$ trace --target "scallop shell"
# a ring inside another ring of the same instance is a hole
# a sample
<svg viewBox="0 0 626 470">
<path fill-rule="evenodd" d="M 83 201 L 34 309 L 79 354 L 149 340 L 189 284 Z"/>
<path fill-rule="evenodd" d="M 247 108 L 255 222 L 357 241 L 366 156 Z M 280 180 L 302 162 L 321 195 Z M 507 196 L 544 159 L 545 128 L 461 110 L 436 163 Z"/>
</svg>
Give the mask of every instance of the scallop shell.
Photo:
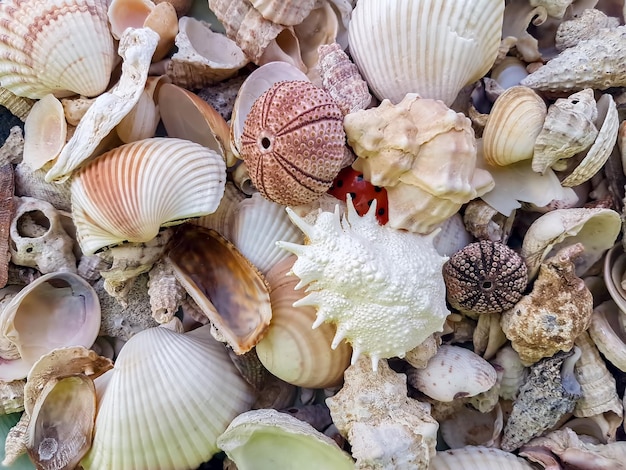
<svg viewBox="0 0 626 470">
<path fill-rule="evenodd" d="M 268 287 L 265 280 L 255 267 L 229 242 L 213 230 L 190 225 L 182 227 L 177 231 L 167 256 L 179 281 L 207 316 L 223 338 L 237 354 L 242 354 L 250 350 L 264 335 L 272 317 Z"/>
<path fill-rule="evenodd" d="M 533 470 L 536 468 L 523 459 L 511 453 L 496 448 L 492 448 L 481 446 L 468 446 L 460 449 L 454 449 L 438 452 L 431 461 L 429 470 L 473 470 L 477 469 L 486 470 Z"/>
<path fill-rule="evenodd" d="M 331 344 L 336 331 L 332 325 L 324 324 L 316 329 L 312 329 L 316 316 L 316 309 L 310 306 L 293 307 L 293 303 L 305 297 L 305 293 L 294 290 L 299 278 L 288 275 L 296 258 L 292 255 L 274 266 L 267 275 L 267 281 L 270 287 L 270 298 L 272 309 L 272 319 L 266 335 L 256 346 L 258 357 L 265 367 L 274 375 L 289 383 L 305 388 L 325 388 L 340 385 L 343 380 L 343 373 L 350 363 L 351 349 L 347 344 L 343 343 L 333 350 Z"/>
<path fill-rule="evenodd" d="M 375 0 L 360 0 L 353 11 L 349 27 L 349 40 L 351 53 L 363 76 L 376 96 L 397 103 L 408 93 L 417 93 L 422 97 L 442 100 L 449 106 L 453 102 L 461 88 L 483 76 L 492 66 L 497 56 L 503 22 L 504 2 L 496 0 L 474 0 L 463 3 L 461 7 L 455 2 L 439 2 L 431 0 L 397 0 L 386 2 Z"/>
<path fill-rule="evenodd" d="M 275 84 L 255 101 L 245 121 L 241 142 L 241 155 L 248 169 L 253 183 L 265 198 L 284 205 L 298 205 L 312 202 L 329 189 L 343 162 L 345 141 L 342 112 L 328 93 L 307 81 L 284 81 Z"/>
<path fill-rule="evenodd" d="M 408 380 L 411 385 L 433 399 L 446 402 L 463 397 L 472 397 L 491 388 L 496 382 L 497 377 L 496 370 L 485 360 L 468 349 L 450 345 L 441 345 L 435 355 L 429 361 L 426 367 L 422 369 L 413 369 L 407 373 Z"/>
<path fill-rule="evenodd" d="M 103 247 L 127 241 L 134 242 L 145 242 L 155 237 L 162 225 L 173 225 L 186 219 L 211 213 L 216 209 L 223 194 L 226 176 L 224 160 L 217 153 L 198 144 L 175 138 L 152 138 L 124 145 L 102 155 L 84 168 L 73 179 L 71 188 L 73 216 L 78 232 L 78 239 L 84 254 L 91 254 Z"/>
<path fill-rule="evenodd" d="M 183 335 L 162 327 L 147 329 L 132 337 L 122 348 L 113 369 L 96 380 L 99 407 L 96 419 L 93 446 L 81 463 L 85 470 L 112 468 L 120 470 L 154 469 L 158 468 L 179 469 L 195 468 L 218 452 L 216 440 L 235 416 L 249 409 L 255 398 L 251 390 L 232 364 L 223 346 L 211 338 L 208 325 Z"/>
<path fill-rule="evenodd" d="M 289 256 L 288 252 L 276 246 L 276 242 L 280 240 L 296 243 L 303 243 L 304 239 L 301 231 L 293 224 L 282 206 L 264 198 L 258 193 L 254 193 L 251 198 L 247 198 L 239 202 L 233 213 L 227 237 L 241 252 L 261 273 L 266 274 L 278 263 Z"/>
<path fill-rule="evenodd" d="M 532 158 L 536 139 L 542 129 L 547 112 L 547 108 L 542 98 L 529 88 L 520 86 L 515 86 L 508 89 L 497 98 L 491 111 L 483 133 L 483 149 L 485 161 L 489 164 L 503 166 L 523 160 Z"/>
<path fill-rule="evenodd" d="M 43 0 L 12 0 L 0 3 L 0 63 L 0 84 L 17 95 L 38 99 L 51 92 L 60 97 L 75 94 L 94 96 L 103 92 L 107 88 L 116 57 L 107 21 L 107 2 L 103 0 L 68 0 L 61 2 L 50 2 Z"/>
<path fill-rule="evenodd" d="M 89 347 L 93 344 L 99 332 L 101 319 L 100 306 L 96 292 L 89 284 L 77 275 L 69 272 L 58 272 L 44 275 L 22 289 L 5 307 L 0 318 L 0 326 L 4 342 L 8 341 L 16 346 L 20 358 L 9 361 L 2 361 L 0 368 L 0 379 L 9 381 L 26 377 L 31 367 L 41 356 L 58 347 L 79 345 Z"/>
</svg>

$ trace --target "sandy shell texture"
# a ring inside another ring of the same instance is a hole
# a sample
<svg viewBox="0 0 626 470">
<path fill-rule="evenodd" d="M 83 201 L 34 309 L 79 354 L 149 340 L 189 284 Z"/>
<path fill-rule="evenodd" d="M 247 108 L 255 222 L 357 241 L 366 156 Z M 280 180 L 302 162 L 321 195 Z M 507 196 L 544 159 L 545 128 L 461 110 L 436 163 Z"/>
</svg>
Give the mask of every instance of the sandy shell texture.
<svg viewBox="0 0 626 470">
<path fill-rule="evenodd" d="M 0 0 L 0 416 L 2 468 L 72 468 L 91 470 L 257 470 L 290 468 L 375 470 L 618 469 L 625 463 L 624 388 L 626 369 L 626 171 L 626 0 Z"/>
</svg>

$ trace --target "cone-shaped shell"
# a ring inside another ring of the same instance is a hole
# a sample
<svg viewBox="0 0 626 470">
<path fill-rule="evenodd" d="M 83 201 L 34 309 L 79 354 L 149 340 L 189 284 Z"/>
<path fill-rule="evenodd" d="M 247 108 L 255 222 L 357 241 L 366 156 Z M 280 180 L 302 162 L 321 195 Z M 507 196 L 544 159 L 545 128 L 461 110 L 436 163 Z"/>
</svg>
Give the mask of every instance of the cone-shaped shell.
<svg viewBox="0 0 626 470">
<path fill-rule="evenodd" d="M 483 150 L 485 161 L 491 165 L 497 165 L 504 166 L 515 162 L 532 158 L 536 139 L 542 129 L 547 112 L 546 104 L 532 89 L 520 86 L 515 86 L 508 89 L 496 99 L 483 132 Z"/>
<path fill-rule="evenodd" d="M 285 469 L 297 465 L 298 470 L 316 470 L 320 469 L 349 470 L 354 469 L 354 464 L 350 456 L 341 450 L 333 440 L 316 430 L 309 424 L 286 413 L 282 413 L 272 409 L 261 409 L 247 412 L 235 418 L 218 440 L 218 446 L 236 463 L 238 470 L 264 470 Z"/>
<path fill-rule="evenodd" d="M 385 2 L 377 0 L 360 0 L 353 11 L 349 27 L 350 50 L 357 65 L 376 96 L 381 100 L 386 98 L 397 104 L 408 92 L 414 92 L 425 98 L 439 99 L 449 105 L 453 102 L 461 88 L 483 76 L 493 66 L 500 43 L 505 1 L 499 0 L 474 0 L 462 2 L 443 2 L 431 0 L 396 0 Z"/>
<path fill-rule="evenodd" d="M 337 329 L 327 322 L 315 329 L 311 328 L 316 318 L 316 308 L 309 306 L 293 307 L 294 303 L 307 295 L 301 290 L 294 290 L 299 281 L 297 277 L 288 275 L 296 258 L 292 255 L 273 267 L 267 275 L 267 280 L 270 286 L 270 299 L 272 307 L 272 319 L 266 335 L 257 345 L 256 349 L 259 359 L 270 372 L 283 380 L 298 386 L 309 388 L 325 388 L 338 385 L 343 381 L 343 373 L 349 365 L 352 351 L 348 343 L 342 343 L 333 351 L 331 344 Z"/>
<path fill-rule="evenodd" d="M 211 337 L 208 325 L 186 334 L 181 334 L 162 327 L 150 328 L 135 335 L 124 345 L 112 370 L 96 380 L 99 405 L 92 448 L 81 464 L 85 470 L 98 470 L 109 468 L 120 470 L 180 470 L 196 468 L 218 451 L 216 440 L 235 416 L 249 409 L 254 399 L 251 389 L 232 364 L 224 347 Z"/>
<path fill-rule="evenodd" d="M 51 92 L 60 97 L 75 94 L 93 96 L 102 93 L 107 87 L 116 56 L 107 21 L 107 2 L 103 0 L 69 0 L 52 2 L 43 0 L 13 0 L 0 3 L 0 84 L 17 95 L 32 98 L 40 98 Z"/>
<path fill-rule="evenodd" d="M 102 155 L 77 173 L 71 186 L 73 216 L 78 232 L 78 237 L 83 253 L 92 254 L 100 248 L 125 241 L 136 242 L 146 242 L 155 237 L 162 225 L 172 225 L 193 217 L 209 214 L 216 209 L 223 194 L 226 177 L 224 160 L 219 154 L 198 144 L 176 138 L 151 138 L 121 146 Z"/>
<path fill-rule="evenodd" d="M 261 338 L 265 332 L 272 316 L 269 293 L 265 280 L 255 267 L 229 242 L 213 230 L 187 225 L 180 228 L 173 239 L 171 248 L 167 256 L 173 267 L 175 275 L 222 336 L 238 355 L 250 350 Z"/>
</svg>

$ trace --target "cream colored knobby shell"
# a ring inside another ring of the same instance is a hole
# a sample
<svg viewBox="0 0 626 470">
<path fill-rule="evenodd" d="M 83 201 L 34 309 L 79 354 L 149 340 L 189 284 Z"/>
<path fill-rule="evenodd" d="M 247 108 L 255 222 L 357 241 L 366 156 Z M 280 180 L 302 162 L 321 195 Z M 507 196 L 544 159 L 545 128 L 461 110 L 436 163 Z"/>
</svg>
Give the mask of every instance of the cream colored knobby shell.
<svg viewBox="0 0 626 470">
<path fill-rule="evenodd" d="M 453 102 L 461 88 L 485 75 L 495 61 L 500 43 L 505 1 L 499 0 L 471 0 L 462 2 L 427 0 L 360 0 L 353 11 L 349 27 L 349 44 L 352 55 L 363 76 L 376 96 L 381 100 L 386 98 L 397 104 L 408 93 L 417 93 L 424 98 L 440 99 L 449 105 Z"/>
<path fill-rule="evenodd" d="M 224 192 L 226 170 L 223 158 L 217 153 L 196 143 L 176 138 L 150 138 L 121 146 L 102 155 L 78 172 L 72 182 L 72 213 L 78 232 L 78 240 L 84 253 L 91 254 L 101 248 L 126 241 L 135 242 L 146 242 L 155 237 L 161 226 L 178 224 L 189 218 L 209 214 L 217 208 Z"/>
<path fill-rule="evenodd" d="M 95 96 L 105 91 L 116 60 L 113 39 L 108 29 L 106 0 L 61 0 L 57 1 L 37 0 L 12 0 L 0 2 L 0 84 L 17 95 L 37 99 L 51 92 L 59 97 L 75 94 Z"/>
</svg>

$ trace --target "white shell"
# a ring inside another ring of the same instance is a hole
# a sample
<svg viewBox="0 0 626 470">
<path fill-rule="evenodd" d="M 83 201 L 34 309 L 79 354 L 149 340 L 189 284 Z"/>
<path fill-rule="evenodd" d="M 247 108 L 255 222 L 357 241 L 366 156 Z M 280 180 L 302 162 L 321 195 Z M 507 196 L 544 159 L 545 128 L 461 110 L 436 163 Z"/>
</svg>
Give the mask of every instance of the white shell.
<svg viewBox="0 0 626 470">
<path fill-rule="evenodd" d="M 24 147 L 23 160 L 32 170 L 38 170 L 48 162 L 56 158 L 63 148 L 66 142 L 67 130 L 67 124 L 62 104 L 54 95 L 48 94 L 34 104 L 24 123 Z"/>
<path fill-rule="evenodd" d="M 613 301 L 609 300 L 602 303 L 594 308 L 592 319 L 588 331 L 591 338 L 600 352 L 604 355 L 605 358 L 621 371 L 626 371 L 626 333 L 624 325 L 624 314 Z"/>
<path fill-rule="evenodd" d="M 476 446 L 468 446 L 464 448 L 438 452 L 432 460 L 430 465 L 429 470 L 505 470 L 534 470 L 535 468 L 525 460 L 511 453 L 500 450 L 501 449 Z"/>
<path fill-rule="evenodd" d="M 224 192 L 226 173 L 224 160 L 215 152 L 196 143 L 176 138 L 152 138 L 121 146 L 102 155 L 80 171 L 73 179 L 71 188 L 73 215 L 83 253 L 90 254 L 103 247 L 124 241 L 145 242 L 156 236 L 161 225 L 172 225 L 183 221 L 188 218 L 208 214 L 217 208 Z"/>
<path fill-rule="evenodd" d="M 81 463 L 85 470 L 112 468 L 117 470 L 180 469 L 196 468 L 218 451 L 216 440 L 235 416 L 249 409 L 254 399 L 251 389 L 236 370 L 223 346 L 212 338 L 207 325 L 184 335 L 161 327 L 147 329 L 133 336 L 123 347 L 113 369 L 96 380 L 99 407 L 93 444 L 90 451 Z"/>
<path fill-rule="evenodd" d="M 353 11 L 349 27 L 350 51 L 363 76 L 376 96 L 397 103 L 409 92 L 414 92 L 425 98 L 440 99 L 450 106 L 462 87 L 485 75 L 495 61 L 500 41 L 504 9 L 504 2 L 497 0 L 475 0 L 463 2 L 442 2 L 431 0 L 396 0 L 384 2 L 377 0 L 360 0 Z"/>
<path fill-rule="evenodd" d="M 0 84 L 17 95 L 32 98 L 41 98 L 50 92 L 60 96 L 67 96 L 75 93 L 88 96 L 98 95 L 106 89 L 116 58 L 106 16 L 107 4 L 106 0 L 26 1 L 3 1 L 0 5 Z"/>
<path fill-rule="evenodd" d="M 491 364 L 470 350 L 456 346 L 442 345 L 436 354 L 430 360 L 425 369 L 414 369 L 407 373 L 408 379 L 412 386 L 434 399 L 441 401 L 448 402 L 460 397 L 474 396 L 491 388 L 496 382 L 497 376 L 496 371 Z"/>
</svg>

